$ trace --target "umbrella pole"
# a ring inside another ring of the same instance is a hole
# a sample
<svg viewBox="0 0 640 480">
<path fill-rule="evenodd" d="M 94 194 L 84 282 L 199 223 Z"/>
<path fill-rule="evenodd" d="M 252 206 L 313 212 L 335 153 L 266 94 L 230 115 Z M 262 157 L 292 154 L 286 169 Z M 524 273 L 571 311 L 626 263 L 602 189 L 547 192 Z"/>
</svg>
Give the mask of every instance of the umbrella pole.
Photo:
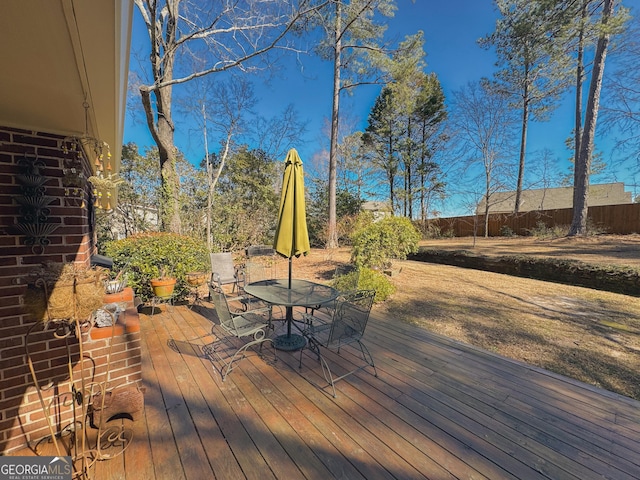
<svg viewBox="0 0 640 480">
<path fill-rule="evenodd" d="M 287 313 L 286 311 L 287 319 L 287 337 L 290 338 L 291 336 L 291 326 L 293 319 L 293 310 L 291 307 L 287 307 Z M 292 258 L 290 255 L 289 259 L 288 274 L 288 287 L 291 291 L 292 283 Z"/>
</svg>

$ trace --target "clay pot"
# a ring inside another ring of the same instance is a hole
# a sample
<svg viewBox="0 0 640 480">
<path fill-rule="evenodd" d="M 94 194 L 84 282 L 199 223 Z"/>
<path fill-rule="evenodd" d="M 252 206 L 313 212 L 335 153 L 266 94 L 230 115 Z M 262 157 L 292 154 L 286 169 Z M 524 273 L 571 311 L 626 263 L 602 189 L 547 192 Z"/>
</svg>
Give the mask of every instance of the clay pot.
<svg viewBox="0 0 640 480">
<path fill-rule="evenodd" d="M 202 272 L 192 272 L 186 274 L 186 281 L 189 285 L 194 286 L 198 286 L 202 285 L 206 283 L 207 277 L 206 273 Z"/>
<path fill-rule="evenodd" d="M 151 279 L 151 285 L 153 292 L 154 296 L 161 298 L 168 298 L 172 296 L 174 288 L 176 283 L 176 279 L 172 277 L 165 277 L 161 278 Z"/>
</svg>

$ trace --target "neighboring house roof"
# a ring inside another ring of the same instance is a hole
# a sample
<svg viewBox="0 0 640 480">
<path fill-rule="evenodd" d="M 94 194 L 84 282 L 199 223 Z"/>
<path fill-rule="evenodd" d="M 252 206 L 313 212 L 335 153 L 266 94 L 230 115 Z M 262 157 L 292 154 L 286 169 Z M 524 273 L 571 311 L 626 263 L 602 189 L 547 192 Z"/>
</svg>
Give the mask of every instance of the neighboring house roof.
<svg viewBox="0 0 640 480">
<path fill-rule="evenodd" d="M 107 143 L 110 148 L 115 171 L 119 171 L 124 126 L 133 5 L 133 0 L 93 0 L 89 1 L 65 0 L 2 0 L 0 20 L 0 64 L 4 73 L 0 76 L 0 125 L 35 131 L 78 137 L 88 136 Z"/>
<path fill-rule="evenodd" d="M 366 211 L 389 212 L 393 212 L 389 204 L 385 202 L 373 201 L 365 201 L 362 205 L 361 209 Z"/>
<path fill-rule="evenodd" d="M 391 207 L 388 203 L 384 202 L 374 201 L 367 201 L 362 203 L 361 210 L 370 212 L 373 216 L 374 221 L 377 221 L 392 215 L 393 211 Z"/>
<path fill-rule="evenodd" d="M 523 190 L 519 212 L 573 208 L 573 187 L 560 187 L 555 188 Z M 624 191 L 624 182 L 590 185 L 588 195 L 588 206 L 596 206 L 624 204 L 632 203 L 632 193 Z M 515 205 L 515 191 L 509 192 L 497 192 L 491 196 L 489 204 L 489 213 L 513 213 Z M 477 213 L 483 214 L 485 209 L 485 199 L 478 205 Z"/>
</svg>

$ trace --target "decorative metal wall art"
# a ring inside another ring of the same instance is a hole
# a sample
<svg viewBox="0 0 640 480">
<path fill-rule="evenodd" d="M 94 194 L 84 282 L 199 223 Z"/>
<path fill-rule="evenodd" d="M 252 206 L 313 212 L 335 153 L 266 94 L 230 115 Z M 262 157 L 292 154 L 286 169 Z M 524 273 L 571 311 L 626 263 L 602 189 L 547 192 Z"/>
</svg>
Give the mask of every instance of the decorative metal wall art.
<svg viewBox="0 0 640 480">
<path fill-rule="evenodd" d="M 21 216 L 18 223 L 14 225 L 17 231 L 26 237 L 25 244 L 31 246 L 33 254 L 42 254 L 45 248 L 50 242 L 49 235 L 59 228 L 60 224 L 51 222 L 49 218 L 51 211 L 49 205 L 56 198 L 45 194 L 45 185 L 47 178 L 40 172 L 44 167 L 44 163 L 36 158 L 31 158 L 24 156 L 18 163 L 22 169 L 23 173 L 15 176 L 21 187 L 21 194 L 15 197 L 16 202 L 20 204 L 20 210 Z"/>
</svg>

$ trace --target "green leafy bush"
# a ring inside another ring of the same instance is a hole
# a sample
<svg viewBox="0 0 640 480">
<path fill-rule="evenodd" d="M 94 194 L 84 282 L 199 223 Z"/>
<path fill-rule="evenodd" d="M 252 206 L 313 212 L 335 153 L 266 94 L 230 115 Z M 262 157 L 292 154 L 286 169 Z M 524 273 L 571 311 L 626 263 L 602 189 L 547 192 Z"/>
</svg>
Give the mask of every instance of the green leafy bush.
<svg viewBox="0 0 640 480">
<path fill-rule="evenodd" d="M 206 246 L 200 241 L 189 237 L 168 233 L 145 233 L 128 237 L 124 239 L 110 242 L 105 245 L 105 254 L 113 258 L 114 262 L 114 269 L 119 270 L 125 268 L 129 279 L 129 284 L 143 301 L 148 301 L 152 296 L 150 280 L 160 276 L 163 271 L 168 275 L 174 276 L 177 280 L 175 290 L 178 299 L 184 296 L 188 290 L 185 279 L 187 273 L 197 271 L 209 271 L 208 252 Z"/>
<path fill-rule="evenodd" d="M 502 225 L 500 229 L 500 235 L 504 237 L 512 237 L 516 236 L 513 230 L 507 225 Z"/>
<path fill-rule="evenodd" d="M 387 275 L 375 270 L 367 268 L 362 268 L 358 271 L 354 271 L 347 274 L 336 277 L 332 282 L 333 287 L 340 291 L 363 290 L 375 290 L 376 294 L 374 300 L 376 302 L 380 302 L 385 300 L 395 292 L 396 288 Z"/>
<path fill-rule="evenodd" d="M 332 280 L 331 285 L 334 288 L 342 292 L 357 290 L 359 286 L 359 277 L 360 273 L 357 271 L 353 271 L 346 274 L 337 276 Z"/>
<path fill-rule="evenodd" d="M 392 260 L 397 259 L 404 260 L 411 253 L 418 252 L 418 243 L 421 237 L 420 233 L 408 218 L 402 217 L 387 217 L 354 232 L 351 262 L 361 267 L 378 268 L 388 267 Z"/>
</svg>

